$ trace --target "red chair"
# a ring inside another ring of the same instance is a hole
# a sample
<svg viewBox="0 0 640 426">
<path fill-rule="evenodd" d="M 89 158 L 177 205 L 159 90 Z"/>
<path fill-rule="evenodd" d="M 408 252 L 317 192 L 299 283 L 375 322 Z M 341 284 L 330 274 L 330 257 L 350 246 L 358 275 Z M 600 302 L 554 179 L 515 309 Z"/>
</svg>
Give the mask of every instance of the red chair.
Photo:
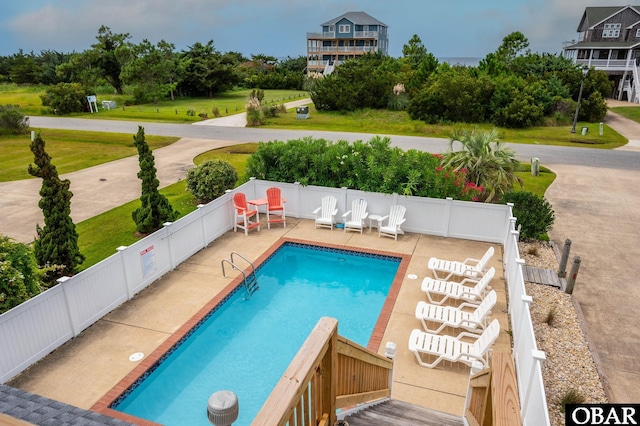
<svg viewBox="0 0 640 426">
<path fill-rule="evenodd" d="M 283 200 L 281 196 L 281 190 L 276 187 L 272 187 L 267 189 L 267 199 L 268 203 L 267 210 L 267 215 L 268 229 L 270 229 L 270 223 L 283 223 L 286 229 L 285 209 Z"/>
<path fill-rule="evenodd" d="M 248 235 L 248 230 L 257 227 L 260 231 L 260 226 L 258 210 L 250 210 L 247 204 L 245 194 L 239 192 L 234 195 L 234 208 L 236 213 L 236 217 L 234 221 L 234 232 L 236 232 L 237 228 L 244 229 L 246 235 Z"/>
</svg>

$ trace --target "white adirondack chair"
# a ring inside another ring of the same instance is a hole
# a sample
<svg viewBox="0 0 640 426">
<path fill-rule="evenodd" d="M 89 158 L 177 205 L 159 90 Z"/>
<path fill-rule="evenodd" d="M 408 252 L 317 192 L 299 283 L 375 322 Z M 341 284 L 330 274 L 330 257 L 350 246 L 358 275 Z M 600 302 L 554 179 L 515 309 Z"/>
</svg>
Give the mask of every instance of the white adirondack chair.
<svg viewBox="0 0 640 426">
<path fill-rule="evenodd" d="M 348 231 L 358 231 L 362 233 L 365 226 L 365 220 L 368 215 L 367 208 L 367 201 L 362 199 L 358 199 L 353 201 L 351 210 L 347 211 L 342 215 L 344 222 L 344 232 Z M 350 219 L 346 219 L 350 216 Z"/>
<path fill-rule="evenodd" d="M 384 220 L 388 220 L 386 225 L 379 226 L 379 237 L 382 236 L 393 237 L 396 241 L 398 234 L 404 234 L 401 228 L 401 226 L 406 220 L 405 216 L 406 208 L 400 205 L 392 205 L 390 210 L 390 214 L 381 218 L 380 221 L 381 224 Z"/>
<path fill-rule="evenodd" d="M 332 230 L 335 223 L 335 216 L 339 210 L 336 208 L 337 200 L 334 196 L 326 196 L 322 198 L 321 207 L 319 207 L 312 212 L 315 214 L 315 227 L 328 227 Z"/>
</svg>

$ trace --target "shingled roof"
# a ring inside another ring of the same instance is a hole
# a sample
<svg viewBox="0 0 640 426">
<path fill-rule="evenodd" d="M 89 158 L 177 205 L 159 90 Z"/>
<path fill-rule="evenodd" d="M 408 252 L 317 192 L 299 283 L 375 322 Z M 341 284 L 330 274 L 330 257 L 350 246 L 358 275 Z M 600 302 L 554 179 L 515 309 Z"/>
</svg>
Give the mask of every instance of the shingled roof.
<svg viewBox="0 0 640 426">
<path fill-rule="evenodd" d="M 381 25 L 387 27 L 387 25 L 372 17 L 364 12 L 348 12 L 340 16 L 331 20 L 321 24 L 323 26 L 334 25 L 338 22 L 344 18 L 348 19 L 350 21 L 354 24 L 359 25 Z"/>
<path fill-rule="evenodd" d="M 580 32 L 587 28 L 591 28 L 606 19 L 628 7 L 635 9 L 636 11 L 640 11 L 640 6 L 624 5 L 626 6 L 610 6 L 590 7 L 586 7 L 583 17 L 578 27 L 577 31 Z"/>
<path fill-rule="evenodd" d="M 96 412 L 86 410 L 15 388 L 0 384 L 0 413 L 37 425 L 72 425 L 95 426 L 132 426 L 134 425 Z"/>
</svg>

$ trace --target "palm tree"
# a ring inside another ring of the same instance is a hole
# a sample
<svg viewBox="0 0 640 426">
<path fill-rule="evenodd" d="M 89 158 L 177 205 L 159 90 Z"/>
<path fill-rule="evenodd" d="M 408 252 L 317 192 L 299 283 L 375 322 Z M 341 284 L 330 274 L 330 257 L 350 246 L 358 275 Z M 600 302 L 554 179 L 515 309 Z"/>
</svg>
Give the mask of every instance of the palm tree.
<svg viewBox="0 0 640 426">
<path fill-rule="evenodd" d="M 441 164 L 443 168 L 450 168 L 456 172 L 465 172 L 467 181 L 485 189 L 481 197 L 487 202 L 491 202 L 512 189 L 515 182 L 522 185 L 521 179 L 514 175 L 519 163 L 513 150 L 504 146 L 499 140 L 497 129 L 489 131 L 476 130 L 466 130 L 455 130 L 450 139 L 449 150 L 443 156 Z M 455 141 L 462 145 L 462 150 L 458 151 L 453 150 Z"/>
</svg>

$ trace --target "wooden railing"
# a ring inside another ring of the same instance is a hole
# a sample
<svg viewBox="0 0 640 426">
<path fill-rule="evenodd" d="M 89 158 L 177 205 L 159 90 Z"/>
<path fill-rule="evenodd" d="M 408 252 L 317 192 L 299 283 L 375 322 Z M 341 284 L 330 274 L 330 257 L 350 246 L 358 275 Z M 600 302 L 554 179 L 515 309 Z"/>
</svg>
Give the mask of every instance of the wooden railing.
<svg viewBox="0 0 640 426">
<path fill-rule="evenodd" d="M 515 368 L 513 358 L 508 352 L 495 351 L 491 359 L 491 368 L 482 370 L 477 373 L 472 373 L 470 379 L 465 412 L 465 417 L 470 426 L 490 425 L 495 426 L 509 426 L 522 425 Z"/>
<path fill-rule="evenodd" d="M 324 317 L 319 320 L 252 423 L 252 425 L 326 426 L 333 425 L 336 420 L 336 409 L 391 396 L 392 361 L 338 335 L 337 319 Z"/>
</svg>

